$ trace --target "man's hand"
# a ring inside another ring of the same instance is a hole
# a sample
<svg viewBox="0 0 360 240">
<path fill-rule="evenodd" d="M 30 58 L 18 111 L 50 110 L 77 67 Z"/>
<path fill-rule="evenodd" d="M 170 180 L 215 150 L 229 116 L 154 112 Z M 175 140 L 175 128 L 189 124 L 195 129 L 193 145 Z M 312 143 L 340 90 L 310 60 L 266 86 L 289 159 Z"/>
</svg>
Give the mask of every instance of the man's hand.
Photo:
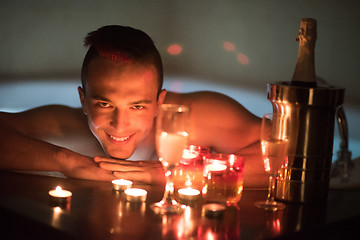
<svg viewBox="0 0 360 240">
<path fill-rule="evenodd" d="M 72 178 L 76 178 L 89 180 L 104 181 L 110 181 L 116 179 L 112 172 L 108 170 L 100 168 L 93 158 L 89 157 L 66 150 L 64 150 L 61 155 L 62 162 L 62 166 L 61 171 L 65 176 Z"/>
<path fill-rule="evenodd" d="M 120 178 L 130 180 L 147 184 L 164 184 L 165 180 L 164 171 L 162 165 L 159 161 L 138 161 L 120 160 L 102 157 L 95 157 L 94 159 L 99 165 L 103 169 L 108 170 L 113 172 L 113 174 L 116 178 Z"/>
</svg>

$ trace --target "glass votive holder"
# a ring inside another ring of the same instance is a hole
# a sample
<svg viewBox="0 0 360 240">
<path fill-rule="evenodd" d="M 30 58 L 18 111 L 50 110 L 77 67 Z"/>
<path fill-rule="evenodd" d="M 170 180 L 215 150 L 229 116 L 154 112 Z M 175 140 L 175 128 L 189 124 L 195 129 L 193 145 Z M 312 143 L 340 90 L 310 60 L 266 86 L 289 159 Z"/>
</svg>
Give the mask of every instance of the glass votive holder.
<svg viewBox="0 0 360 240">
<path fill-rule="evenodd" d="M 188 145 L 183 151 L 182 159 L 180 161 L 179 165 L 175 168 L 174 175 L 174 184 L 176 195 L 179 189 L 190 188 L 195 189 L 201 191 L 203 186 L 203 166 L 204 158 L 210 154 L 210 149 L 206 147 L 194 145 Z"/>
<path fill-rule="evenodd" d="M 183 156 L 180 162 L 180 164 L 189 165 L 203 165 L 203 161 L 210 155 L 210 148 L 205 146 L 195 145 L 187 145 L 183 152 Z M 190 156 L 192 155 L 193 157 Z"/>
<path fill-rule="evenodd" d="M 242 195 L 243 185 L 244 157 L 233 154 L 212 153 L 204 160 L 204 186 L 202 190 L 203 197 L 206 202 L 216 203 L 220 203 L 228 205 L 233 205 L 237 204 L 240 200 Z"/>
</svg>

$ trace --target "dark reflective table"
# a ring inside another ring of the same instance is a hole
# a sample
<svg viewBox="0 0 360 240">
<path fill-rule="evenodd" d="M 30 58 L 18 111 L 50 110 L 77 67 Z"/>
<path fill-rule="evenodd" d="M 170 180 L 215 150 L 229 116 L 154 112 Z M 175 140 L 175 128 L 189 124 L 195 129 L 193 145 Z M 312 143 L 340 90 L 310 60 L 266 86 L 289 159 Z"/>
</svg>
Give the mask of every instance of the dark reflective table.
<svg viewBox="0 0 360 240">
<path fill-rule="evenodd" d="M 149 208 L 150 204 L 160 200 L 163 193 L 163 186 L 134 185 L 148 191 L 147 201 L 143 203 L 130 203 L 125 200 L 123 194 L 113 191 L 111 183 L 71 179 L 67 179 L 0 171 L 0 212 L 1 226 L 0 239 L 101 239 L 339 239 L 351 239 L 360 224 L 360 190 L 342 189 L 330 190 L 327 202 L 322 204 L 303 205 L 297 204 L 288 204 L 285 210 L 272 213 L 254 207 L 254 201 L 266 199 L 267 190 L 244 189 L 242 198 L 237 207 L 228 207 L 222 218 L 210 218 L 203 216 L 201 202 L 191 203 L 191 207 L 187 207 L 183 214 L 171 215 L 157 215 Z M 54 188 L 58 185 L 73 192 L 70 203 L 58 207 L 51 201 L 48 191 Z"/>
</svg>

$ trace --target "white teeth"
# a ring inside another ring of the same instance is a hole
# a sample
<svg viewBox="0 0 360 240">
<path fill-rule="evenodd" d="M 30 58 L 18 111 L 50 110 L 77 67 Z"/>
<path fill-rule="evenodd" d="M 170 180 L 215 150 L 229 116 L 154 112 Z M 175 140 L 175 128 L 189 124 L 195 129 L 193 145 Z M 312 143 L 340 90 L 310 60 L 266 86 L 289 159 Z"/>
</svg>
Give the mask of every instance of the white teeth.
<svg viewBox="0 0 360 240">
<path fill-rule="evenodd" d="M 125 141 L 130 138 L 128 137 L 130 136 L 122 138 L 115 137 L 110 135 L 111 138 L 116 141 Z"/>
</svg>

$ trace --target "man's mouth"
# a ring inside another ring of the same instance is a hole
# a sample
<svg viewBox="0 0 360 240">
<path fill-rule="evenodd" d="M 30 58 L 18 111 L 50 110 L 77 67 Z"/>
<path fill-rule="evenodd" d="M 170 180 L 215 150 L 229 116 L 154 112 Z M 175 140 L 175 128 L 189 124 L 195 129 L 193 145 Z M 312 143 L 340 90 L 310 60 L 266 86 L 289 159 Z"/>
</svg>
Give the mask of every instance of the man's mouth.
<svg viewBox="0 0 360 240">
<path fill-rule="evenodd" d="M 108 136 L 111 141 L 112 142 L 116 144 L 124 144 L 130 141 L 132 137 L 134 134 L 128 136 L 122 137 L 118 137 L 108 134 Z"/>
<path fill-rule="evenodd" d="M 127 140 L 131 137 L 130 136 L 124 137 L 117 137 L 110 135 L 109 135 L 111 139 L 112 139 L 118 142 L 122 142 Z"/>
</svg>

